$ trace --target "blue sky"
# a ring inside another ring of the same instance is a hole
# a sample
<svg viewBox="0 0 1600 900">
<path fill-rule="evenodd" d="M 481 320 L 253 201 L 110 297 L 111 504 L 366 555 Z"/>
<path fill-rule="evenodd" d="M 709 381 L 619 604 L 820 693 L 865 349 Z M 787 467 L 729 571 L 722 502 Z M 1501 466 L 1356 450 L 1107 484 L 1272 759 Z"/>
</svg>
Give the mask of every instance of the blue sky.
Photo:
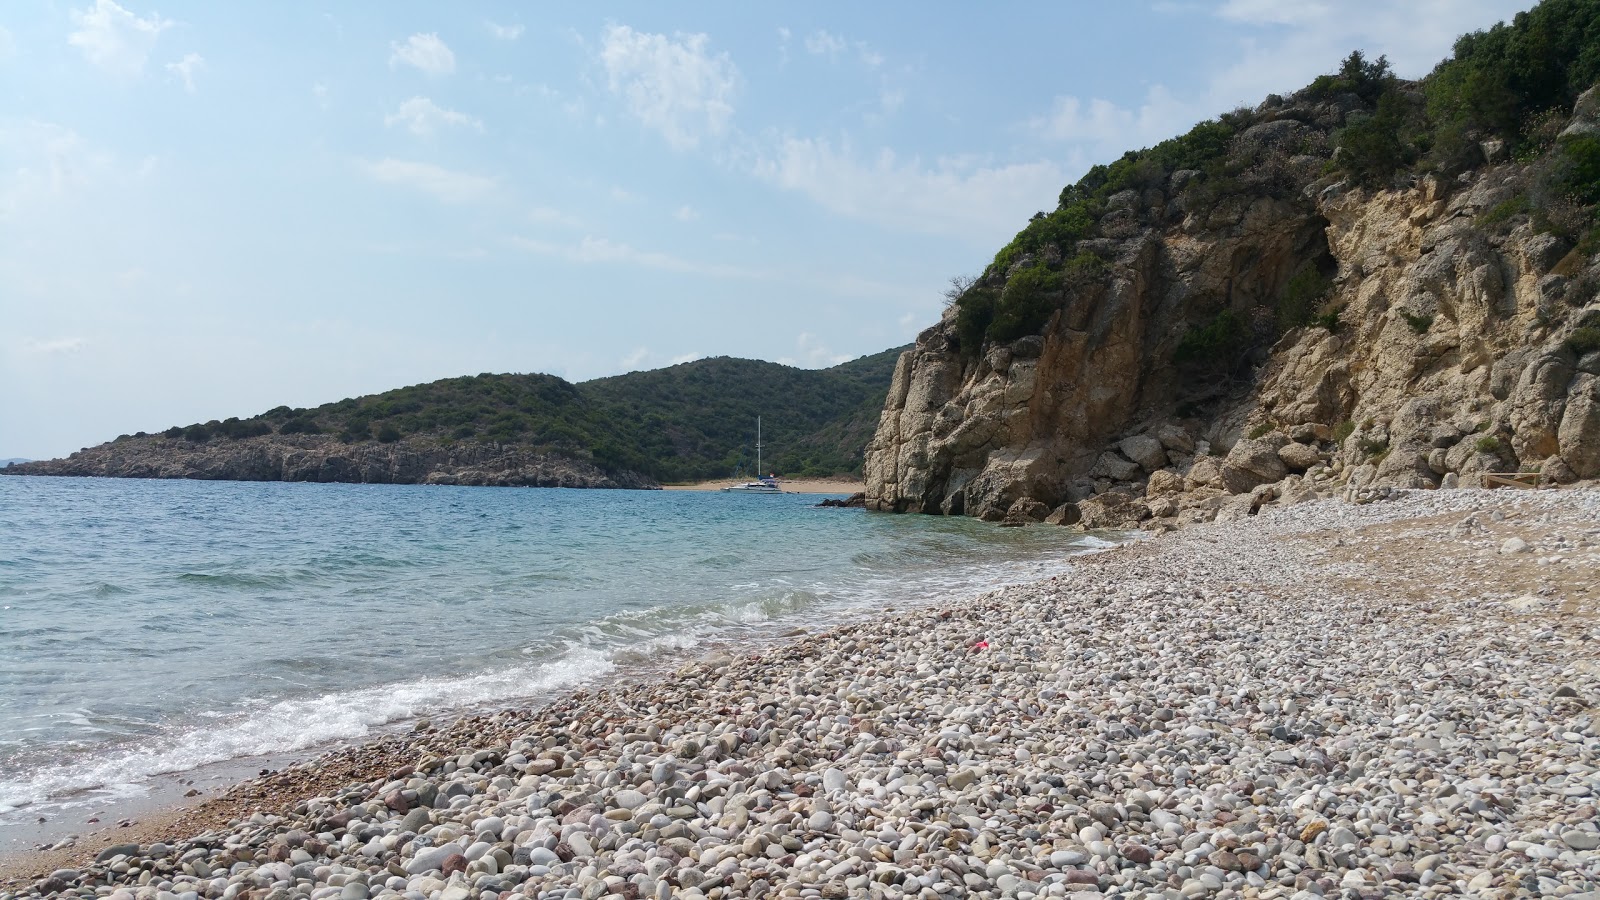
<svg viewBox="0 0 1600 900">
<path fill-rule="evenodd" d="M 0 456 L 55 457 L 124 433 L 332 400 L 462 373 L 541 370 L 577 380 L 724 354 L 818 367 L 906 342 L 937 318 L 947 278 L 980 270 L 996 249 L 1090 165 L 1183 131 L 1198 120 L 1302 86 L 1355 48 L 1387 54 L 1403 76 L 1423 75 L 1462 31 L 1485 27 L 1533 4 L 1508 0 L 1346 0 L 985 4 L 657 4 L 228 3 L 65 0 L 0 6 Z"/>
</svg>

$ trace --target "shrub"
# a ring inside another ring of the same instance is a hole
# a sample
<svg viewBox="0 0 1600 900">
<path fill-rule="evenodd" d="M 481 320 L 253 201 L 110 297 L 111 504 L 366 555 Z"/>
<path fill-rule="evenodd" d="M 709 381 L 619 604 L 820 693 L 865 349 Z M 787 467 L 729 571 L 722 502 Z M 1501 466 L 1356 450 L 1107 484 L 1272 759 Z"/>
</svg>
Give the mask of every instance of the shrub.
<svg viewBox="0 0 1600 900">
<path fill-rule="evenodd" d="M 1254 427 L 1248 432 L 1247 437 L 1252 440 L 1258 439 L 1273 431 L 1274 427 L 1269 423 L 1261 423 Z"/>
<path fill-rule="evenodd" d="M 182 436 L 184 440 L 197 443 L 208 441 L 211 436 L 210 432 L 204 425 L 196 424 L 188 427 L 182 430 Z"/>
<path fill-rule="evenodd" d="M 1008 342 L 1024 336 L 1040 333 L 1057 306 L 1057 295 L 1061 288 L 1061 277 L 1041 264 L 1036 264 L 1014 274 L 1007 282 L 994 312 L 994 317 L 987 330 L 987 338 L 999 342 Z"/>
<path fill-rule="evenodd" d="M 1174 353 L 1174 361 L 1183 364 L 1193 364 L 1215 369 L 1231 369 L 1237 364 L 1247 344 L 1248 330 L 1244 321 L 1231 310 L 1222 310 L 1202 327 L 1190 329 L 1180 341 Z"/>
<path fill-rule="evenodd" d="M 1309 324 L 1314 320 L 1314 312 L 1332 288 L 1332 281 L 1314 267 L 1307 267 L 1290 279 L 1277 308 L 1277 320 L 1280 333 Z"/>
<path fill-rule="evenodd" d="M 1558 160 L 1551 177 L 1551 186 L 1568 199 L 1586 206 L 1600 201 L 1600 139 L 1592 135 L 1582 135 L 1560 141 Z"/>
<path fill-rule="evenodd" d="M 1365 435 L 1357 439 L 1357 448 L 1369 457 L 1378 457 L 1386 454 L 1389 449 L 1389 443 L 1387 439 L 1380 440 Z"/>
<path fill-rule="evenodd" d="M 183 427 L 179 426 L 174 426 L 162 432 L 162 436 L 169 439 L 179 439 L 183 437 L 184 431 Z"/>
<path fill-rule="evenodd" d="M 278 430 L 280 434 L 288 435 L 293 434 L 320 434 L 322 430 L 313 419 L 302 416 L 298 416 L 289 419 L 279 426 Z"/>
<path fill-rule="evenodd" d="M 1355 430 L 1355 423 L 1350 420 L 1344 420 L 1335 427 L 1332 433 L 1333 440 L 1338 444 L 1342 444 Z"/>
<path fill-rule="evenodd" d="M 1426 314 L 1418 315 L 1403 309 L 1399 311 L 1400 315 L 1413 332 L 1420 335 L 1426 333 L 1434 322 L 1434 316 Z"/>
<path fill-rule="evenodd" d="M 1346 127 L 1338 136 L 1339 164 L 1356 182 L 1369 187 L 1386 187 L 1401 167 L 1412 161 L 1411 147 L 1401 134 L 1411 114 L 1406 101 L 1397 89 L 1389 88 L 1379 99 L 1376 112 L 1369 118 Z"/>
<path fill-rule="evenodd" d="M 1307 95 L 1314 100 L 1322 100 L 1344 93 L 1353 93 L 1370 103 L 1377 99 L 1394 78 L 1385 55 L 1370 63 L 1361 50 L 1352 52 L 1342 63 L 1338 74 L 1318 76 L 1307 89 Z"/>
<path fill-rule="evenodd" d="M 385 422 L 379 429 L 376 436 L 378 441 L 385 443 L 393 443 L 401 439 L 401 432 L 393 425 Z"/>
<path fill-rule="evenodd" d="M 1335 308 L 1313 319 L 1310 324 L 1315 327 L 1320 327 L 1332 333 L 1338 333 L 1342 328 L 1343 324 L 1340 317 L 1346 307 L 1342 304 Z"/>
<path fill-rule="evenodd" d="M 1492 435 L 1483 435 L 1476 440 L 1474 446 L 1478 453 L 1498 454 L 1500 450 L 1500 443 L 1496 437 Z"/>
<path fill-rule="evenodd" d="M 958 301 L 955 322 L 955 329 L 960 351 L 966 356 L 975 356 L 979 353 L 986 335 L 995 315 L 996 293 L 991 287 L 968 290 Z"/>
<path fill-rule="evenodd" d="M 1600 349 L 1600 327 L 1590 326 L 1577 328 L 1566 341 L 1566 346 L 1576 354 L 1581 356 Z"/>
<path fill-rule="evenodd" d="M 1490 226 L 1506 222 L 1516 216 L 1528 213 L 1532 210 L 1532 203 L 1526 195 L 1519 195 L 1496 205 L 1478 216 L 1478 224 L 1482 226 Z"/>
</svg>

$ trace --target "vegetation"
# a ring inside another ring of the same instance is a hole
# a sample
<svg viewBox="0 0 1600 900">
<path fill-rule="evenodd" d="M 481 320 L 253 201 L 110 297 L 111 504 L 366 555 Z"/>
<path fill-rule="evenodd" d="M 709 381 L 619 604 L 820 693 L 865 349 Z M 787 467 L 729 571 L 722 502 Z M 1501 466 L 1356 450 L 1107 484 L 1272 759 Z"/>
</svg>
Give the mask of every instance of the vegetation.
<svg viewBox="0 0 1600 900">
<path fill-rule="evenodd" d="M 1434 322 L 1434 316 L 1425 314 L 1421 315 L 1415 314 L 1407 310 L 1401 309 L 1400 315 L 1413 332 L 1420 335 L 1426 333 Z"/>
<path fill-rule="evenodd" d="M 806 370 L 765 362 L 722 357 L 576 384 L 544 374 L 482 375 L 447 379 L 305 409 L 279 407 L 250 419 L 176 426 L 161 434 L 170 439 L 197 442 L 238 439 L 266 434 L 328 434 L 348 443 L 375 440 L 388 444 L 407 438 L 517 445 L 591 460 L 607 471 L 637 471 L 668 482 L 726 476 L 738 470 L 753 475 L 756 416 L 763 415 L 764 463 L 772 471 L 804 476 L 859 472 L 864 448 L 877 422 L 900 347 L 823 370 Z"/>
<path fill-rule="evenodd" d="M 1180 341 L 1174 353 L 1176 363 L 1217 371 L 1229 371 L 1237 367 L 1248 347 L 1249 331 L 1245 321 L 1231 310 L 1223 310 L 1203 326 L 1189 330 Z"/>
<path fill-rule="evenodd" d="M 1285 332 L 1293 328 L 1313 324 L 1318 321 L 1317 311 L 1333 287 L 1332 281 L 1313 266 L 1309 266 L 1290 279 L 1277 310 L 1277 319 L 1280 332 Z"/>
<path fill-rule="evenodd" d="M 1342 445 L 1350 436 L 1355 430 L 1355 423 L 1350 420 L 1344 420 L 1338 424 L 1332 432 L 1332 436 L 1335 443 Z"/>
<path fill-rule="evenodd" d="M 1578 355 L 1584 355 L 1600 349 L 1600 327 L 1590 326 L 1577 328 L 1566 341 L 1568 348 Z"/>
<path fill-rule="evenodd" d="M 1492 435 L 1483 435 L 1475 441 L 1475 448 L 1479 453 L 1494 454 L 1498 454 L 1501 448 L 1498 439 Z"/>
</svg>

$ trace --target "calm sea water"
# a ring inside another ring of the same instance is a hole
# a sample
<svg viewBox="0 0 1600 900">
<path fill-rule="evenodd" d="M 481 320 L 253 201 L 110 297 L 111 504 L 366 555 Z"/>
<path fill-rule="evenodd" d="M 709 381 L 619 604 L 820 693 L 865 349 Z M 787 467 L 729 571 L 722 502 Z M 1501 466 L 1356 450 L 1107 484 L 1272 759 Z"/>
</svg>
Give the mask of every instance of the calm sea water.
<svg viewBox="0 0 1600 900">
<path fill-rule="evenodd" d="M 973 521 L 814 508 L 815 496 L 762 497 L 688 492 L 585 491 L 0 477 L 0 824 L 141 795 L 158 778 L 230 760 L 309 750 L 418 718 L 540 699 L 671 652 L 714 641 L 768 636 L 884 608 L 956 597 L 1054 572 L 1070 554 L 1104 543 L 1055 528 L 1001 529 Z"/>
</svg>

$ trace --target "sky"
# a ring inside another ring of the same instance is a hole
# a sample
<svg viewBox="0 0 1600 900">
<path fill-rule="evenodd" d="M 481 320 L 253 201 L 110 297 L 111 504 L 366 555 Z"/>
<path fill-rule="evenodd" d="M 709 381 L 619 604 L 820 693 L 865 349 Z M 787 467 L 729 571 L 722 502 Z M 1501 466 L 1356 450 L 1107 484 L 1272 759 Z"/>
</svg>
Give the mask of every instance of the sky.
<svg viewBox="0 0 1600 900">
<path fill-rule="evenodd" d="M 1462 32 L 1487 27 L 1533 4 L 1517 0 L 1186 0 L 975 4 L 887 2 L 869 4 L 398 2 L 379 3 L 15 0 L 0 6 L 0 457 L 54 458 L 126 433 L 324 402 L 444 377 L 485 372 L 549 372 L 575 381 L 723 354 L 820 368 L 907 342 L 938 318 L 949 277 L 979 272 L 1000 246 L 1089 167 L 1187 130 L 1196 121 L 1303 86 L 1357 48 L 1387 56 L 1402 77 L 1425 75 Z"/>
</svg>

